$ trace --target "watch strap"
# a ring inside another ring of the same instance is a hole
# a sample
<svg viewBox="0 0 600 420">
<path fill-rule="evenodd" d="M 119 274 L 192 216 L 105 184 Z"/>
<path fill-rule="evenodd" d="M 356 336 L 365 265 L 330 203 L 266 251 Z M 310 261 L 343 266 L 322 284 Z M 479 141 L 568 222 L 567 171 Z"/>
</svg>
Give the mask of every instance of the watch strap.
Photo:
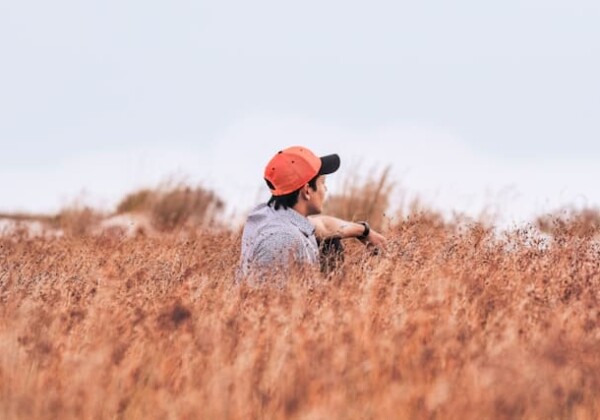
<svg viewBox="0 0 600 420">
<path fill-rule="evenodd" d="M 370 226 L 367 221 L 358 222 L 358 224 L 360 224 L 364 226 L 364 230 L 362 234 L 361 235 L 357 237 L 357 239 L 362 240 L 366 239 L 369 236 L 370 232 Z"/>
</svg>

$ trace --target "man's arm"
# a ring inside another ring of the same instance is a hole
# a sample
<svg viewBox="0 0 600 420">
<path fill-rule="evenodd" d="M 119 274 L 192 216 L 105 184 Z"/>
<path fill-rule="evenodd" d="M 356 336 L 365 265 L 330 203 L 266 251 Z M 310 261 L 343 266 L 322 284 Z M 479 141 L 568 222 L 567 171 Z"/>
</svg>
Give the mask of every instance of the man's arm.
<svg viewBox="0 0 600 420">
<path fill-rule="evenodd" d="M 338 238 L 342 239 L 353 238 L 360 238 L 366 229 L 363 224 L 346 221 L 332 216 L 320 215 L 308 216 L 309 221 L 315 226 L 315 235 L 319 240 L 323 240 L 331 238 Z M 368 245 L 372 245 L 378 248 L 385 248 L 386 238 L 371 228 L 369 235 L 362 241 Z"/>
</svg>

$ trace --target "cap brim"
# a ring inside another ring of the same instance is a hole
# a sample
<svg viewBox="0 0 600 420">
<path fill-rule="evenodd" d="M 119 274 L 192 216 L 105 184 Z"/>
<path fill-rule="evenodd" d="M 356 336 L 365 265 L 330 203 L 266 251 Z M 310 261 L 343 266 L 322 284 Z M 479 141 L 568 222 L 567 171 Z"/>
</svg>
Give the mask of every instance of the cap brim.
<svg viewBox="0 0 600 420">
<path fill-rule="evenodd" d="M 340 158 L 336 153 L 331 155 L 324 156 L 320 158 L 322 163 L 321 168 L 318 175 L 326 175 L 331 174 L 335 172 L 339 169 L 341 162 Z"/>
</svg>

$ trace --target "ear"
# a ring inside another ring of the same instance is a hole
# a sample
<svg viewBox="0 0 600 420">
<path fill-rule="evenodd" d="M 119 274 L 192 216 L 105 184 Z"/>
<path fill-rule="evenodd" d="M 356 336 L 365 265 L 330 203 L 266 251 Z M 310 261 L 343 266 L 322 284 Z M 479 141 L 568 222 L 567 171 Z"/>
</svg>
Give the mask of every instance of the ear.
<svg viewBox="0 0 600 420">
<path fill-rule="evenodd" d="M 302 191 L 301 192 L 305 199 L 308 200 L 310 199 L 310 192 L 311 190 L 309 185 L 307 184 L 302 187 Z"/>
</svg>

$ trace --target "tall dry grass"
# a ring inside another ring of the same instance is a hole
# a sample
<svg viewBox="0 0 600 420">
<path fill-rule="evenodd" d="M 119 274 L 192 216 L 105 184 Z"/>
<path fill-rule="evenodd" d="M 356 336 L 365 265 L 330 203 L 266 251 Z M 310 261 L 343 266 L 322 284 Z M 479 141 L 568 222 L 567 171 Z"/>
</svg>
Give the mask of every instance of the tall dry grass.
<svg viewBox="0 0 600 420">
<path fill-rule="evenodd" d="M 347 177 L 343 180 L 340 192 L 329 195 L 325 205 L 325 213 L 347 220 L 354 221 L 368 220 L 374 229 L 381 230 L 387 227 L 390 216 L 385 214 L 390 205 L 390 197 L 394 189 L 394 184 L 390 178 L 391 168 L 387 167 L 381 172 L 373 170 L 366 177 L 362 176 L 357 168 L 351 168 Z"/>
<path fill-rule="evenodd" d="M 576 237 L 591 238 L 600 234 L 600 213 L 598 209 L 590 208 L 579 209 L 569 208 L 564 208 L 553 213 L 538 217 L 536 220 L 537 227 L 543 232 L 558 240 L 565 238 Z"/>
<path fill-rule="evenodd" d="M 128 238 L 112 234 L 55 238 L 0 237 L 0 418 L 115 418 L 119 419 L 210 418 L 297 418 L 301 419 L 406 418 L 567 418 L 594 419 L 600 417 L 600 247 L 592 235 L 562 235 L 560 240 L 546 240 L 534 226 L 499 234 L 485 224 L 446 220 L 435 212 L 419 211 L 408 215 L 389 228 L 390 248 L 388 254 L 372 257 L 359 246 L 349 246 L 343 267 L 328 277 L 311 276 L 306 271 L 291 271 L 286 286 L 254 288 L 234 282 L 239 246 L 239 232 L 190 231 L 186 234 Z"/>
</svg>

